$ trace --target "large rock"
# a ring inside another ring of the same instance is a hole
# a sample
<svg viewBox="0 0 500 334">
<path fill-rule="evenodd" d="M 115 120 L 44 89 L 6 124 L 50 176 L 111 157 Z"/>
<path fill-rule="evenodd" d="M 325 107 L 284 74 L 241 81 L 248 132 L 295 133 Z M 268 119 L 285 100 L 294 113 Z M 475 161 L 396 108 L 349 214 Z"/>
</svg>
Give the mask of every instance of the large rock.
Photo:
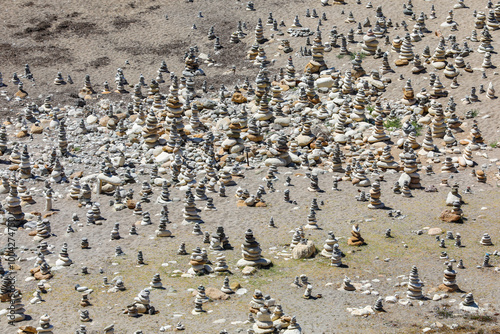
<svg viewBox="0 0 500 334">
<path fill-rule="evenodd" d="M 443 230 L 440 228 L 436 227 L 434 228 L 430 228 L 428 231 L 428 235 L 439 235 L 443 233 Z"/>
<path fill-rule="evenodd" d="M 453 222 L 458 223 L 462 222 L 462 216 L 454 213 L 450 210 L 444 210 L 440 215 L 439 217 L 442 221 L 447 222 Z"/>
<path fill-rule="evenodd" d="M 303 259 L 308 258 L 314 255 L 316 251 L 316 249 L 314 244 L 311 240 L 307 240 L 307 244 L 298 243 L 293 249 L 292 253 L 292 257 L 295 259 Z"/>
<path fill-rule="evenodd" d="M 227 294 L 223 292 L 218 289 L 212 287 L 208 287 L 205 291 L 206 295 L 213 300 L 226 300 L 230 298 L 231 297 Z"/>
<path fill-rule="evenodd" d="M 331 77 L 328 77 L 324 78 L 320 78 L 315 81 L 315 85 L 319 88 L 323 88 L 321 87 L 327 88 L 331 88 L 333 85 L 334 81 Z"/>
</svg>

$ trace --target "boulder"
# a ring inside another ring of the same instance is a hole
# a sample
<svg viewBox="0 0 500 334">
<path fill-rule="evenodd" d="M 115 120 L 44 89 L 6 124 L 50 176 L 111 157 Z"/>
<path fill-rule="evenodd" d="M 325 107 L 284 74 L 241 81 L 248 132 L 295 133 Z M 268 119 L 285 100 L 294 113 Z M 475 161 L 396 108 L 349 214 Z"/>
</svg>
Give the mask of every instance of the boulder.
<svg viewBox="0 0 500 334">
<path fill-rule="evenodd" d="M 450 210 L 445 210 L 440 214 L 439 219 L 445 222 L 453 222 L 458 223 L 462 221 L 462 216 L 454 213 Z"/>
<path fill-rule="evenodd" d="M 315 81 L 315 86 L 316 84 L 317 88 L 331 88 L 333 85 L 334 81 L 331 77 L 328 77 L 324 78 L 320 78 Z"/>
<path fill-rule="evenodd" d="M 292 251 L 292 255 L 293 259 L 303 259 L 308 258 L 314 255 L 316 251 L 315 245 L 314 245 L 313 241 L 309 240 L 308 239 L 307 244 L 304 244 L 300 243 L 295 246 Z"/>
</svg>

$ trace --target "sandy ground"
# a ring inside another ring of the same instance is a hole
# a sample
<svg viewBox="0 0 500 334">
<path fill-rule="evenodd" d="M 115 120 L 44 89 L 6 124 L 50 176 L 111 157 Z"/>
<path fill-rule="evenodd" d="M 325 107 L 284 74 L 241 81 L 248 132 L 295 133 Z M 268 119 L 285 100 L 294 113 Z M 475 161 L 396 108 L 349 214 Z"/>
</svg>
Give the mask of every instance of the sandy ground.
<svg viewBox="0 0 500 334">
<path fill-rule="evenodd" d="M 492 253 L 500 239 L 498 227 L 498 187 L 493 163 L 488 170 L 488 184 L 478 184 L 467 169 L 454 176 L 462 190 L 471 185 L 474 194 L 464 195 L 466 224 L 449 224 L 438 221 L 449 188 L 438 187 L 438 193 L 413 192 L 414 197 L 409 199 L 393 194 L 390 188 L 398 176 L 388 173 L 382 187 L 382 201 L 389 207 L 400 210 L 408 217 L 400 220 L 389 218 L 387 210 L 369 210 L 364 203 L 353 200 L 358 189 L 344 182 L 340 183 L 341 192 L 331 191 L 332 173 L 320 174 L 320 185 L 326 192 L 318 194 L 307 192 L 308 180 L 303 178 L 304 170 L 281 170 L 276 192 L 264 196 L 268 208 L 236 208 L 235 187 L 227 189 L 228 198 L 213 197 L 217 212 L 202 212 L 203 231 L 214 232 L 217 226 L 224 226 L 235 250 L 225 252 L 232 272 L 230 282 L 239 282 L 249 293 L 204 306 L 211 313 L 192 317 L 193 297 L 187 289 L 200 286 L 220 288 L 223 277 L 170 278 L 173 270 L 187 271 L 189 256 L 176 256 L 178 245 L 185 241 L 188 251 L 202 244 L 202 237 L 192 235 L 190 226 L 181 225 L 183 201 L 175 201 L 169 206 L 174 238 L 154 238 L 161 206 L 151 203 L 143 206 L 152 216 L 153 226 L 138 227 L 140 236 L 128 236 L 129 226 L 138 220 L 128 209 L 117 213 L 107 205 L 112 197 L 92 195 L 102 205 L 103 225 L 75 227 L 76 233 L 69 237 L 65 232 L 74 212 L 84 221 L 86 210 L 63 198 L 55 201 L 56 214 L 51 217 L 53 235 L 47 241 L 54 246 L 54 254 L 47 257 L 49 263 L 54 264 L 63 242 L 68 242 L 70 258 L 76 263 L 69 268 L 54 272 L 51 292 L 44 296 L 46 302 L 38 305 L 28 305 L 37 283 L 24 281 L 34 261 L 20 262 L 18 287 L 23 291 L 27 312 L 33 318 L 21 324 L 36 325 L 41 314 L 49 313 L 58 333 L 73 333 L 79 326 L 78 313 L 80 296 L 72 287 L 77 283 L 92 288 L 89 329 L 101 331 L 107 324 L 115 323 L 116 333 L 131 333 L 140 329 L 147 333 L 156 333 L 161 325 L 175 325 L 180 319 L 187 327 L 186 333 L 217 333 L 224 328 L 233 333 L 251 326 L 233 322 L 246 320 L 251 293 L 257 288 L 277 299 L 287 314 L 296 316 L 305 333 L 416 333 L 438 321 L 447 325 L 460 324 L 458 331 L 466 333 L 496 333 L 499 323 L 466 319 L 461 316 L 440 319 L 434 308 L 448 305 L 454 313 L 463 296 L 459 292 L 440 302 L 428 301 L 412 307 L 385 304 L 387 312 L 364 318 L 351 317 L 345 308 L 372 305 L 378 297 L 336 290 L 346 274 L 355 282 L 368 281 L 382 297 L 398 293 L 403 297 L 407 289 L 394 284 L 408 280 L 397 277 L 409 274 L 412 265 L 418 265 L 426 296 L 433 298 L 431 290 L 441 283 L 444 267 L 439 255 L 442 250 L 431 235 L 416 236 L 412 231 L 435 226 L 462 235 L 465 248 L 457 249 L 447 240 L 449 258 L 463 259 L 467 269 L 459 270 L 458 283 L 464 291 L 473 292 L 478 305 L 487 307 L 494 316 L 499 308 L 498 273 L 491 268 L 477 269 L 486 251 Z M 115 68 L 122 67 L 129 82 L 136 83 L 142 72 L 148 82 L 154 77 L 162 60 L 166 60 L 170 70 L 179 75 L 183 68 L 182 56 L 189 46 L 198 45 L 201 52 L 210 53 L 222 66 L 205 68 L 208 84 L 232 86 L 248 76 L 252 81 L 259 68 L 242 61 L 253 40 L 253 30 L 258 18 L 266 19 L 269 13 L 290 26 L 295 15 L 299 15 L 302 25 L 315 29 L 318 20 L 304 17 L 306 8 L 326 12 L 328 19 L 321 28 L 325 42 L 332 26 L 345 33 L 358 25 L 343 23 L 349 11 L 353 11 L 355 19 L 362 22 L 367 15 L 375 23 L 374 10 L 353 4 L 321 8 L 318 1 L 264 1 L 255 1 L 256 12 L 244 11 L 245 1 L 114 1 L 81 3 L 73 0 L 64 2 L 28 1 L 11 1 L 0 14 L 3 33 L 0 49 L 0 70 L 8 87 L 2 88 L 10 98 L 18 90 L 10 81 L 13 71 L 22 74 L 25 62 L 30 64 L 36 84 L 23 79 L 31 100 L 41 104 L 45 95 L 52 94 L 54 104 L 73 104 L 87 72 L 98 91 L 106 79 L 113 87 Z M 325 202 L 317 216 L 321 230 L 306 233 L 320 250 L 329 230 L 334 231 L 346 256 L 343 260 L 349 268 L 331 268 L 328 259 L 288 260 L 276 254 L 290 243 L 293 229 L 306 223 L 309 203 L 315 197 Z M 489 100 L 482 94 L 480 103 L 463 105 L 460 101 L 473 87 L 493 81 L 500 90 L 497 69 L 486 69 L 488 79 L 482 80 L 480 70 L 459 76 L 460 87 L 450 92 L 457 103 L 457 114 L 462 118 L 467 110 L 477 109 L 479 126 L 488 144 L 498 141 L 498 100 Z M 273 260 L 274 267 L 244 278 L 235 265 L 241 254 L 239 248 L 247 228 L 252 228 L 263 249 L 263 256 Z M 160 274 L 167 290 L 151 292 L 151 303 L 161 312 L 157 315 L 132 319 L 120 313 L 148 283 L 156 272 Z M 414 1 L 414 13 L 429 13 L 431 4 L 435 5 L 438 19 L 425 21 L 429 30 L 436 31 L 454 2 Z M 470 9 L 455 10 L 455 19 L 460 25 L 456 38 L 460 41 L 473 30 L 472 9 L 484 10 L 484 4 L 468 0 Z M 302 300 L 303 289 L 289 287 L 294 277 L 305 273 L 323 298 L 315 300 Z M 36 255 L 36 245 L 25 229 L 17 233 L 18 254 L 23 260 Z M 394 81 L 384 95 L 388 100 L 400 99 L 405 81 L 397 81 L 400 74 L 410 78 L 410 65 L 389 75 Z M 402 2 L 371 1 L 374 7 L 382 4 L 384 14 L 394 22 L 409 21 L 402 13 Z M 346 243 L 352 220 L 359 221 L 368 246 L 352 249 Z M 255 194 L 266 170 L 249 170 L 237 184 Z M 277 53 L 279 37 L 264 45 L 269 59 L 277 59 L 271 70 L 274 74 L 286 64 L 287 56 Z M 103 275 L 110 279 L 121 275 L 127 288 L 124 292 L 109 294 L 101 287 Z M 248 22 L 248 37 L 237 45 L 229 45 L 229 35 L 236 29 L 238 20 Z M 350 69 L 350 57 L 337 58 L 338 49 L 324 55 L 329 67 Z M 298 206 L 282 202 L 283 181 L 287 172 L 294 174 L 291 196 Z M 1 98 L 0 107 L 5 116 L 19 112 L 25 103 Z M 218 53 L 213 53 L 213 43 L 205 37 L 212 24 L 225 49 Z M 420 53 L 427 44 L 433 52 L 439 39 L 431 32 L 413 50 Z M 75 84 L 58 87 L 52 83 L 58 71 L 72 76 Z M 428 72 L 411 78 L 415 92 L 428 85 Z M 110 242 L 108 237 L 115 222 L 120 222 L 122 240 Z M 26 212 L 43 212 L 43 199 L 39 190 L 35 205 L 25 207 Z M 495 245 L 493 249 L 479 245 L 480 236 L 486 232 L 490 234 Z M 380 66 L 382 61 L 366 57 L 362 63 L 367 72 Z M 499 156 L 498 150 L 486 151 L 488 158 L 474 156 L 480 166 Z M 423 176 L 422 186 L 438 185 L 443 175 Z M 476 52 L 465 59 L 475 68 L 481 66 L 482 56 Z M 147 265 L 136 269 L 135 262 L 138 249 L 143 251 Z M 293 55 L 297 73 L 310 59 Z M 305 39 L 287 37 L 295 51 L 305 44 Z M 2 316 L 0 323 L 1 333 L 15 333 Z M 79 250 L 79 244 L 82 237 L 89 238 L 91 250 Z M 54 189 L 64 198 L 67 193 L 68 185 L 55 185 Z M 128 255 L 118 259 L 113 256 L 117 244 Z M 384 230 L 391 227 L 395 239 L 384 239 Z M 272 215 L 278 229 L 270 230 L 266 225 Z M 223 75 L 233 65 L 237 66 L 237 75 Z M 79 275 L 82 265 L 89 267 L 90 275 Z M 402 29 L 390 32 L 389 37 L 405 35 Z M 173 189 L 172 198 L 183 198 L 183 192 Z M 129 102 L 131 97 L 116 95 L 111 98 Z M 443 84 L 448 88 L 451 81 L 440 75 Z M 80 170 L 81 166 L 68 164 L 66 168 Z M 499 59 L 495 52 L 491 62 L 498 65 Z M 498 267 L 499 257 L 492 257 L 491 262 Z M 349 45 L 349 50 L 358 51 L 359 45 Z M 163 93 L 168 90 L 167 83 L 160 86 Z M 48 145 L 38 137 L 35 144 Z M 269 26 L 265 26 L 265 35 L 270 38 Z M 213 324 L 217 319 L 226 319 L 225 323 Z M 1 235 L 1 245 L 5 244 L 7 236 Z M 204 18 L 197 18 L 198 11 L 202 11 Z M 479 43 L 468 43 L 475 50 Z M 499 33 L 491 33 L 497 42 Z M 154 199 L 161 191 L 156 187 Z M 445 106 L 448 99 L 439 99 Z M 134 185 L 137 194 L 141 185 Z M 198 30 L 190 29 L 195 22 Z M 391 47 L 380 45 L 384 51 Z"/>
</svg>

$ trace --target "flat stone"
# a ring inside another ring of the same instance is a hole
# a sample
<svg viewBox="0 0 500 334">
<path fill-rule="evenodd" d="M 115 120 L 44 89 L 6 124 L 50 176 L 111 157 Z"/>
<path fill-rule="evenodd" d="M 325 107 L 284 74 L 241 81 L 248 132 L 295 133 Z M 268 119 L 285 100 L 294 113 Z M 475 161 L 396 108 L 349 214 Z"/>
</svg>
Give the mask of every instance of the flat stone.
<svg viewBox="0 0 500 334">
<path fill-rule="evenodd" d="M 440 228 L 436 227 L 434 228 L 430 228 L 428 231 L 428 235 L 438 235 L 443 233 L 443 230 Z"/>
<path fill-rule="evenodd" d="M 214 324 L 218 324 L 225 323 L 226 321 L 226 319 L 220 319 L 213 321 Z"/>
<path fill-rule="evenodd" d="M 212 288 L 214 287 L 208 287 L 205 292 L 207 296 L 214 300 L 226 300 L 230 298 L 231 297 L 227 294 L 218 289 Z"/>
<path fill-rule="evenodd" d="M 373 314 L 374 312 L 373 308 L 370 306 L 366 306 L 365 308 L 355 309 L 351 312 L 351 315 L 356 316 L 363 316 Z"/>
</svg>

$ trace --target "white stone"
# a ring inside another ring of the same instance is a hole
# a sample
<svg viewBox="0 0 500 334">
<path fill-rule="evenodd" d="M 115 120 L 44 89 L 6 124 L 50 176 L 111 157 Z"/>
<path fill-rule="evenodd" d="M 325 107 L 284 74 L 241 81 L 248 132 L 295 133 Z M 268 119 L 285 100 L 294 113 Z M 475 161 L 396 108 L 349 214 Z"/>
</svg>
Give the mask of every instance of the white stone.
<svg viewBox="0 0 500 334">
<path fill-rule="evenodd" d="M 226 321 L 226 319 L 220 319 L 213 321 L 214 324 L 218 324 L 225 323 Z"/>
<path fill-rule="evenodd" d="M 334 81 L 332 78 L 328 78 L 329 77 L 325 78 L 320 78 L 315 81 L 315 86 L 319 88 L 331 88 L 333 85 Z"/>
<path fill-rule="evenodd" d="M 394 296 L 388 296 L 385 298 L 385 302 L 388 303 L 394 304 L 397 303 L 397 298 Z"/>
</svg>

